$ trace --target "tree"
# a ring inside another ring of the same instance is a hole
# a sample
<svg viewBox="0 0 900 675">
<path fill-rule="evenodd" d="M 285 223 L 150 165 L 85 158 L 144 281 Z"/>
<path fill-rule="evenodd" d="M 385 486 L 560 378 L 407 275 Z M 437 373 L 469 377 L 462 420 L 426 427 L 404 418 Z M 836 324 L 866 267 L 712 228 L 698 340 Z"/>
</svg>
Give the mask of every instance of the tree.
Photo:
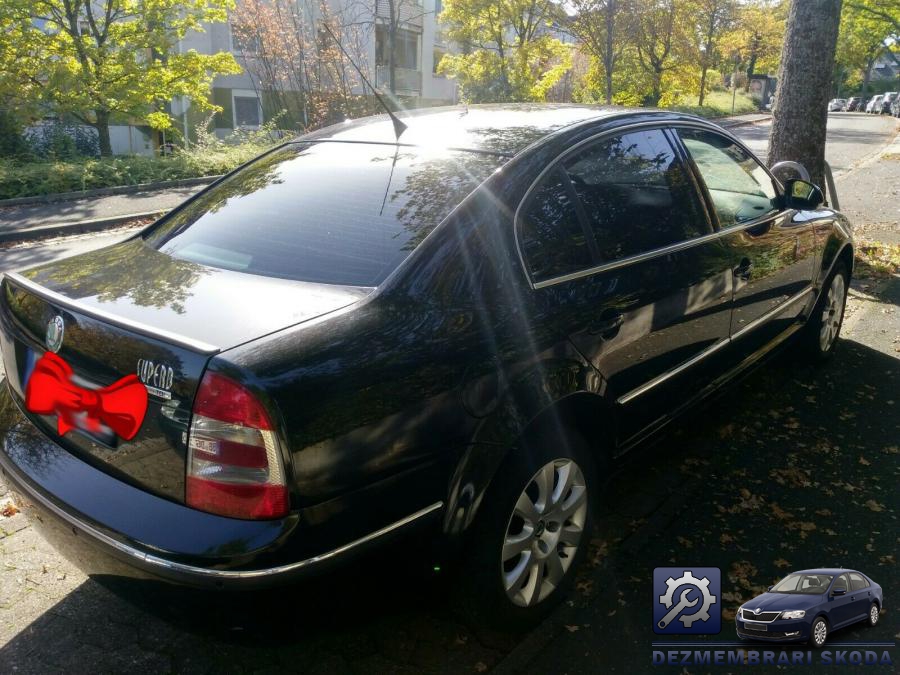
<svg viewBox="0 0 900 675">
<path fill-rule="evenodd" d="M 698 105 L 702 106 L 704 101 L 708 71 L 714 62 L 716 48 L 718 40 L 732 23 L 734 19 L 737 5 L 735 0 L 696 0 L 694 15 L 702 41 L 700 57 L 701 76 L 700 80 Z"/>
<path fill-rule="evenodd" d="M 868 88 L 872 66 L 882 51 L 887 50 L 887 43 L 899 37 L 895 21 L 880 11 L 871 11 L 870 5 L 876 6 L 880 4 L 875 0 L 868 0 L 868 2 L 853 2 L 846 5 L 842 14 L 836 58 L 837 62 L 842 68 L 860 72 L 861 76 L 863 94 Z"/>
<path fill-rule="evenodd" d="M 724 53 L 736 56 L 739 62 L 743 64 L 747 76 L 745 90 L 749 90 L 750 79 L 760 68 L 764 73 L 776 67 L 784 36 L 786 3 L 779 0 L 774 3 L 769 0 L 756 0 L 755 2 L 746 4 L 739 7 L 736 18 L 730 30 L 725 33 L 720 41 L 720 50 Z"/>
<path fill-rule="evenodd" d="M 602 65 L 604 78 L 604 91 L 606 104 L 611 104 L 613 100 L 613 81 L 616 68 L 626 44 L 624 37 L 626 22 L 630 14 L 630 0 L 573 0 L 570 4 L 574 12 L 566 23 L 567 30 L 582 43 L 584 49 Z"/>
<path fill-rule="evenodd" d="M 362 48 L 368 42 L 363 32 L 372 25 L 372 21 L 356 21 L 360 16 L 346 12 L 344 6 L 332 12 L 326 4 L 311 0 L 242 0 L 232 14 L 232 32 L 239 42 L 253 46 L 243 52 L 244 67 L 250 77 L 268 116 L 280 114 L 279 124 L 282 128 L 301 129 L 317 128 L 330 123 L 369 112 L 366 96 L 353 93 L 361 82 L 351 63 L 328 33 L 319 29 L 326 25 L 364 72 L 369 67 Z"/>
<path fill-rule="evenodd" d="M 858 12 L 887 22 L 892 25 L 894 38 L 900 37 L 900 0 L 857 0 L 847 3 L 848 7 Z"/>
<path fill-rule="evenodd" d="M 464 97 L 473 101 L 506 101 L 543 100 L 550 89 L 572 65 L 569 48 L 551 34 L 551 28 L 559 17 L 559 7 L 551 0 L 446 0 L 441 18 L 449 39 L 463 46 L 463 53 L 444 55 L 439 66 L 439 72 L 457 79 Z"/>
<path fill-rule="evenodd" d="M 170 128 L 171 119 L 164 109 L 167 102 L 178 96 L 189 96 L 199 108 L 213 108 L 208 99 L 212 78 L 217 74 L 239 73 L 240 68 L 230 53 L 200 54 L 192 49 L 179 54 L 175 47 L 189 30 L 203 31 L 203 22 L 224 22 L 233 0 L 3 0 L 5 19 L 18 27 L 18 32 L 0 34 L 0 51 L 25 50 L 35 58 L 7 64 L 7 77 L 21 86 L 28 87 L 59 113 L 67 113 L 97 130 L 101 155 L 111 155 L 109 126 L 114 115 L 142 118 L 156 129 Z"/>
<path fill-rule="evenodd" d="M 805 0 L 792 2 L 789 10 L 780 66 L 769 141 L 768 162 L 770 166 L 782 160 L 797 160 L 807 168 L 813 182 L 823 186 L 827 114 L 827 107 L 841 13 L 842 0 Z"/>
<path fill-rule="evenodd" d="M 683 46 L 689 43 L 686 18 L 686 11 L 688 3 L 684 0 L 638 0 L 635 4 L 635 11 L 632 24 L 631 40 L 637 52 L 639 63 L 651 80 L 651 91 L 645 96 L 643 104 L 653 106 L 658 105 L 663 93 L 663 77 L 669 72 L 680 66 L 678 55 Z"/>
</svg>

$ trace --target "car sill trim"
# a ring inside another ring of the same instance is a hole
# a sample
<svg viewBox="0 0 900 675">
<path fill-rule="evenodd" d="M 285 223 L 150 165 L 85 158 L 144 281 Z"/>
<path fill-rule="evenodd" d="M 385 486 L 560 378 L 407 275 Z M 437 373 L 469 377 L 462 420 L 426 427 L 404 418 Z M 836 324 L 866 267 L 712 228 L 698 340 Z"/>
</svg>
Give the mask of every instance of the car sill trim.
<svg viewBox="0 0 900 675">
<path fill-rule="evenodd" d="M 46 288 L 15 272 L 3 272 L 4 276 L 16 285 L 56 305 L 121 328 L 135 332 L 144 336 L 165 341 L 200 353 L 211 354 L 221 351 L 219 347 L 203 342 L 121 317 L 97 308 L 87 306 L 79 302 Z"/>
<path fill-rule="evenodd" d="M 683 363 L 619 397 L 616 402 L 620 405 L 626 404 L 643 394 L 689 368 L 775 317 L 804 298 L 814 290 L 810 285 L 763 315 L 759 317 L 728 338 L 724 338 L 716 342 Z"/>
<path fill-rule="evenodd" d="M 134 547 L 119 541 L 80 519 L 75 517 L 29 486 L 23 485 L 21 481 L 16 481 L 21 488 L 27 488 L 28 497 L 36 500 L 44 507 L 66 522 L 138 563 L 143 563 L 146 568 L 156 568 L 162 572 L 178 573 L 222 582 L 252 579 L 267 578 L 293 572 L 328 561 L 410 524 L 442 508 L 443 502 L 439 501 L 353 541 L 321 554 L 292 563 L 274 567 L 248 570 L 223 570 L 208 568 L 167 560 L 158 556 L 144 552 Z"/>
</svg>

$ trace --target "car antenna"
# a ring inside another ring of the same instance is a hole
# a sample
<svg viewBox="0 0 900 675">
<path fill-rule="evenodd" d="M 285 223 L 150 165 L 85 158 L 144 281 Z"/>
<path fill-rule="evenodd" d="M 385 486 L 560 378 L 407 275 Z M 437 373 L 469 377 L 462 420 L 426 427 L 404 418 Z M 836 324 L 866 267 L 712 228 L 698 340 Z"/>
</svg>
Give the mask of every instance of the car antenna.
<svg viewBox="0 0 900 675">
<path fill-rule="evenodd" d="M 401 135 L 407 129 L 407 125 L 399 119 L 396 115 L 390 108 L 375 88 L 347 52 L 326 22 L 322 22 L 322 26 L 354 68 L 364 82 L 370 89 L 379 103 L 387 113 L 391 120 L 393 125 L 396 140 L 399 141 Z"/>
</svg>

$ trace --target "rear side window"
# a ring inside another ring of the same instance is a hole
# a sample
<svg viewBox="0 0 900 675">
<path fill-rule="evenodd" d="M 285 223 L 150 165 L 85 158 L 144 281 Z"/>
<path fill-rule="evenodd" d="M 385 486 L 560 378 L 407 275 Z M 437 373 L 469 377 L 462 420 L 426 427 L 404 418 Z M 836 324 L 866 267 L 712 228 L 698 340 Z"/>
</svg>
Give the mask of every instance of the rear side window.
<svg viewBox="0 0 900 675">
<path fill-rule="evenodd" d="M 849 573 L 850 583 L 850 590 L 854 591 L 863 589 L 868 587 L 869 585 L 868 581 L 860 575 L 855 573 Z"/>
<path fill-rule="evenodd" d="M 626 134 L 598 142 L 566 159 L 564 167 L 581 202 L 590 232 L 596 242 L 601 260 L 611 261 L 646 252 L 708 233 L 706 220 L 690 177 L 661 130 L 654 129 Z"/>
<path fill-rule="evenodd" d="M 585 233 L 577 213 L 573 192 L 567 178 L 561 170 L 557 169 L 549 174 L 527 203 L 521 216 L 520 232 L 523 254 L 532 277 L 537 282 L 582 270 L 592 265 L 592 257 L 586 241 Z"/>
<path fill-rule="evenodd" d="M 254 162 L 210 190 L 146 235 L 147 244 L 169 255 L 208 266 L 266 276 L 341 285 L 378 286 L 453 209 L 504 161 L 495 155 L 460 151 L 423 149 L 374 144 L 321 142 L 289 144 Z"/>
<path fill-rule="evenodd" d="M 729 139 L 711 132 L 692 129 L 679 129 L 678 134 L 687 148 L 707 187 L 721 227 L 725 228 L 758 219 L 778 210 L 778 193 L 770 176 L 755 158 Z"/>
</svg>

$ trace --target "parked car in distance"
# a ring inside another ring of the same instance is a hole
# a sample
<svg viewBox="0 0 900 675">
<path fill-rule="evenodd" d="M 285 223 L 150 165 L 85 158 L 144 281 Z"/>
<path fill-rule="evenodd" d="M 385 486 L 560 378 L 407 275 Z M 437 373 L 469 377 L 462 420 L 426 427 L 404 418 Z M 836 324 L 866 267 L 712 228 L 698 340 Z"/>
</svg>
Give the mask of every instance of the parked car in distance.
<svg viewBox="0 0 900 675">
<path fill-rule="evenodd" d="M 843 111 L 846 104 L 846 99 L 836 98 L 830 101 L 828 105 L 828 112 L 839 111 Z"/>
<path fill-rule="evenodd" d="M 898 92 L 886 92 L 882 100 L 881 104 L 881 108 L 880 112 L 884 114 L 891 114 L 891 108 L 893 103 L 898 97 Z"/>
<path fill-rule="evenodd" d="M 822 190 L 800 179 L 780 183 L 740 140 L 713 123 L 683 113 L 569 105 L 475 105 L 404 112 L 401 138 L 386 115 L 343 123 L 286 142 L 212 184 L 141 232 L 110 247 L 6 275 L 0 286 L 0 345 L 6 377 L 0 388 L 0 466 L 37 528 L 92 573 L 145 576 L 204 588 L 248 588 L 286 583 L 419 527 L 418 549 L 431 537 L 446 552 L 463 551 L 461 580 L 478 613 L 506 626 L 531 624 L 566 593 L 588 545 L 596 504 L 616 459 L 791 341 L 798 353 L 820 362 L 834 354 L 853 265 L 853 240 L 847 218 L 823 204 Z M 66 412 L 84 400 L 82 415 L 94 415 L 99 395 L 137 374 L 150 398 L 141 427 L 120 438 L 105 421 Z M 59 415 L 33 412 L 27 388 L 38 367 L 44 379 L 51 364 L 65 386 Z"/>
<path fill-rule="evenodd" d="M 805 570 L 791 573 L 761 595 L 757 596 L 740 607 L 735 618 L 739 638 L 775 642 L 807 642 L 815 648 L 821 648 L 831 633 L 852 624 L 865 621 L 871 626 L 876 626 L 883 610 L 883 594 L 881 586 L 865 575 L 854 570 L 832 568 Z"/>
<path fill-rule="evenodd" d="M 876 114 L 880 113 L 881 109 L 881 102 L 883 98 L 883 95 L 875 95 L 867 104 L 865 110 L 868 113 L 872 114 Z"/>
<path fill-rule="evenodd" d="M 859 111 L 861 105 L 863 101 L 863 97 L 855 96 L 848 99 L 845 108 L 846 111 Z"/>
<path fill-rule="evenodd" d="M 891 114 L 895 117 L 900 117 L 900 94 L 897 95 L 891 104 Z"/>
</svg>

